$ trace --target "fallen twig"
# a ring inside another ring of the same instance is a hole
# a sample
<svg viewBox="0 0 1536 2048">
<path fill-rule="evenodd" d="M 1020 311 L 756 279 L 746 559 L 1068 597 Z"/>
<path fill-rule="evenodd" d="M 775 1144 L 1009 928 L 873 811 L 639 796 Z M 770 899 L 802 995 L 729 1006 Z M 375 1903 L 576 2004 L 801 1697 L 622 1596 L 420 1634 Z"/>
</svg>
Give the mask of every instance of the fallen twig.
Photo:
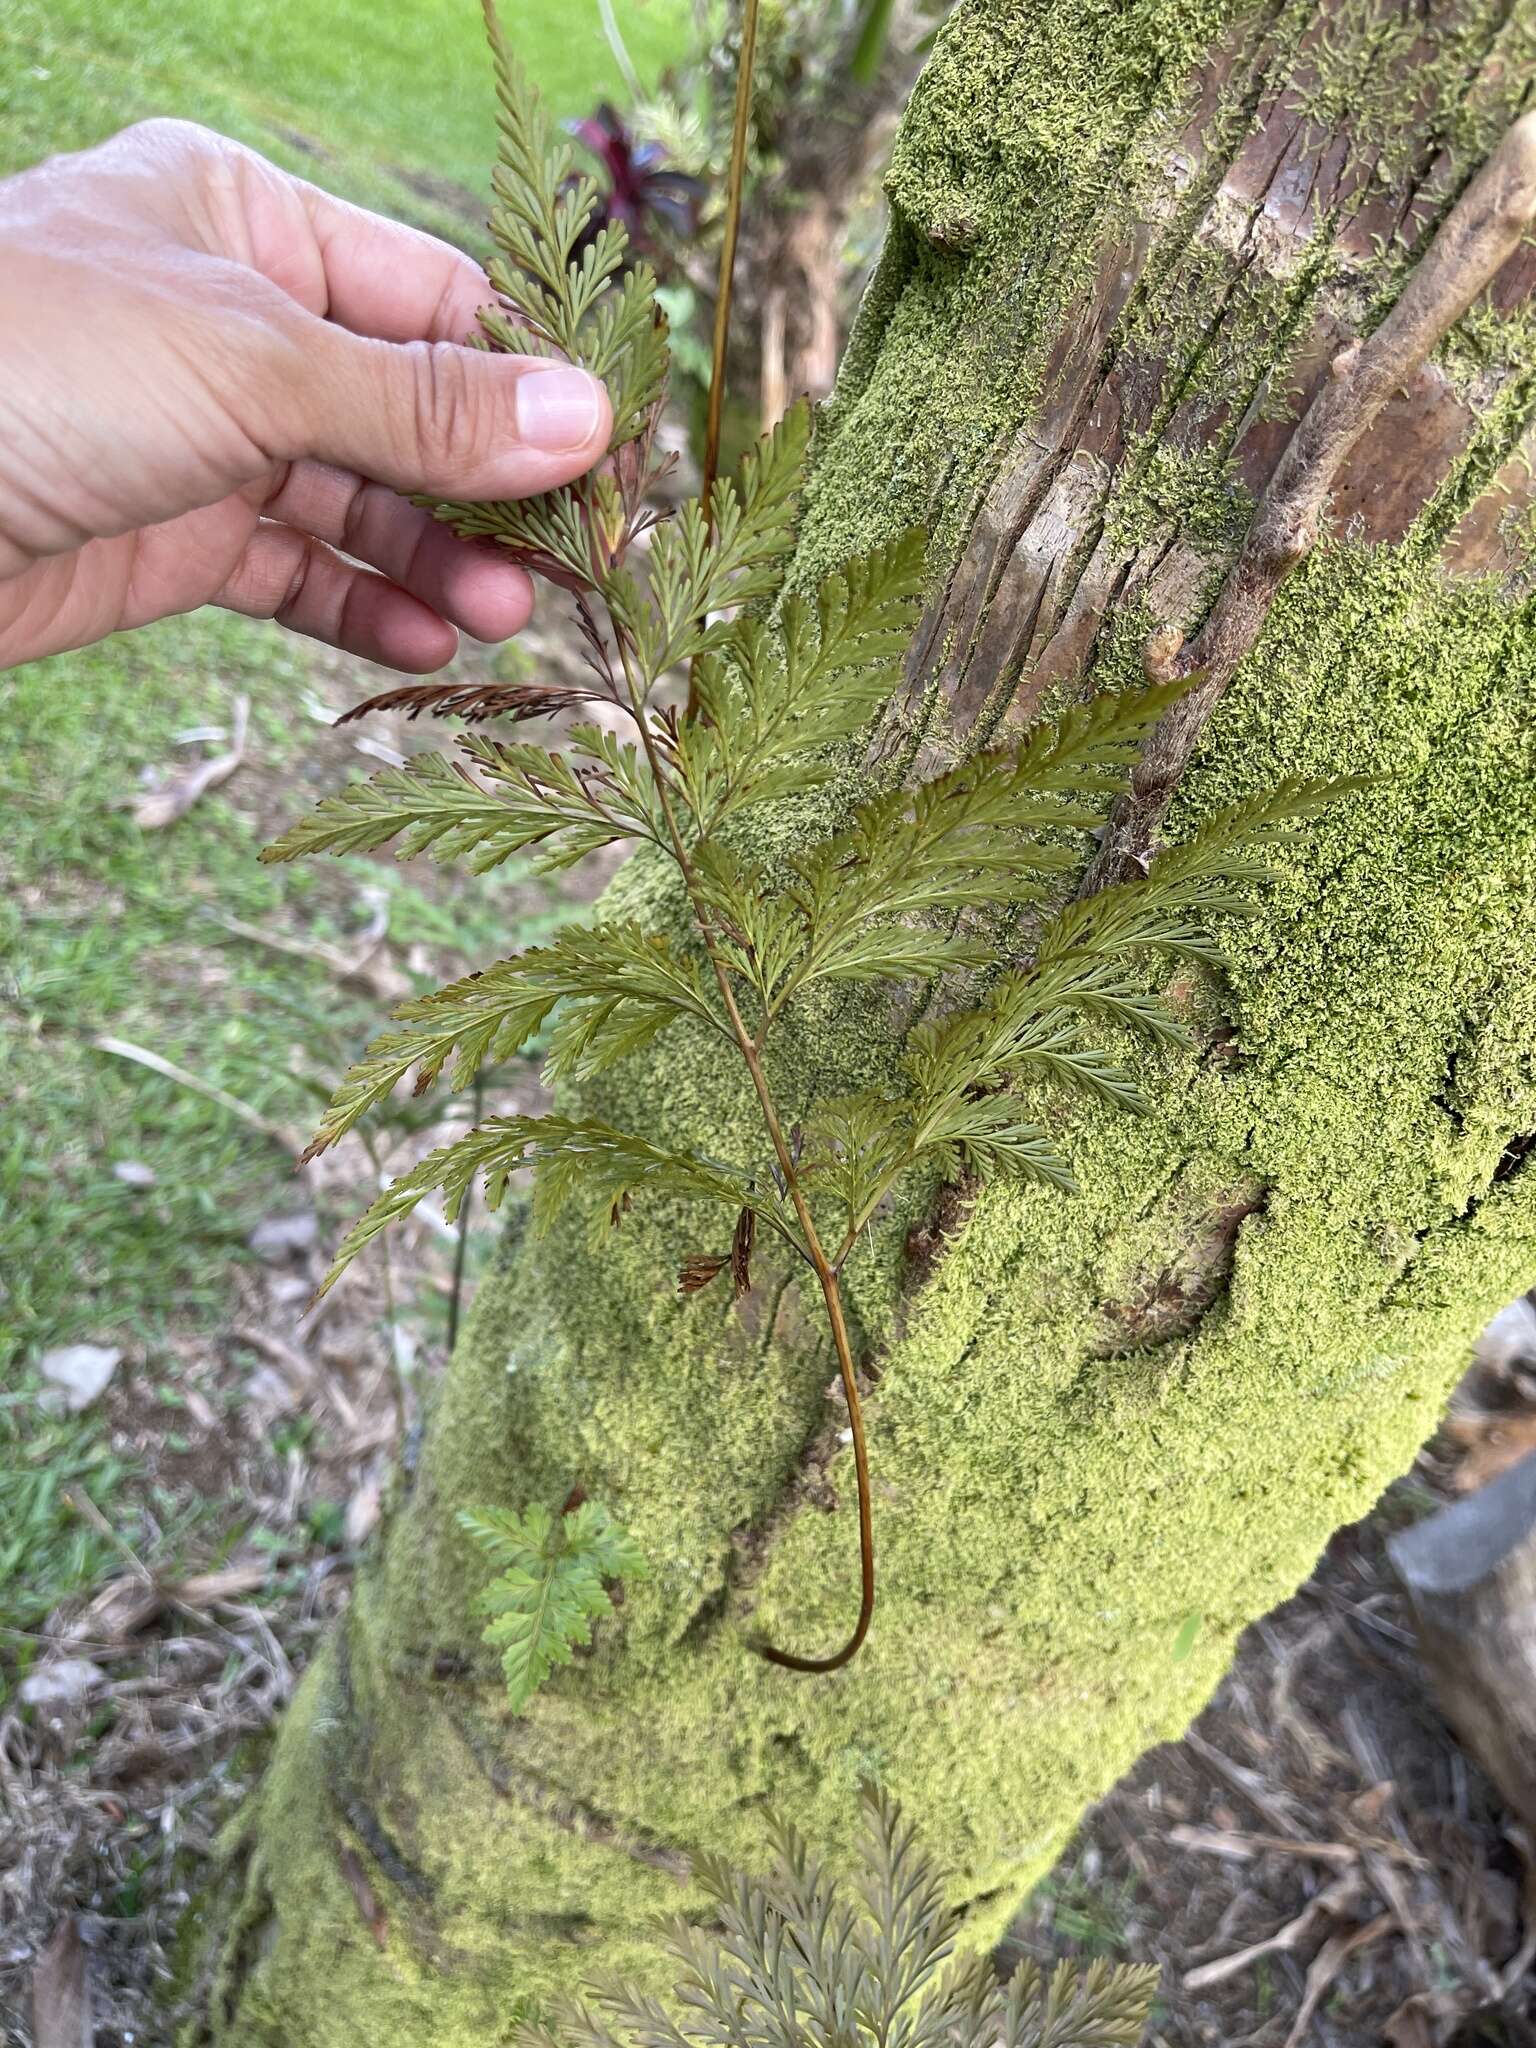
<svg viewBox="0 0 1536 2048">
<path fill-rule="evenodd" d="M 148 792 L 133 806 L 133 821 L 143 830 L 164 829 L 186 815 L 202 796 L 231 777 L 245 760 L 250 703 L 243 694 L 235 700 L 231 743 L 226 753 L 208 757 L 174 776 L 160 788 Z"/>
<path fill-rule="evenodd" d="M 1275 1853 L 1342 1866 L 1353 1865 L 1358 1859 L 1358 1851 L 1346 1843 L 1300 1840 L 1278 1835 L 1239 1832 L 1179 1824 L 1168 1829 L 1167 1838 L 1180 1847 L 1200 1853 L 1213 1854 L 1229 1860 L 1251 1860 L 1267 1853 Z"/>
<path fill-rule="evenodd" d="M 35 2048 L 90 2048 L 95 2038 L 89 1955 L 81 1939 L 74 1915 L 65 1915 L 36 1964 L 32 1983 L 33 2023 L 32 2028 Z"/>
<path fill-rule="evenodd" d="M 1201 1965 L 1185 1973 L 1181 1982 L 1187 1991 L 1205 1990 L 1243 1971 L 1267 1955 L 1298 1950 L 1323 1924 L 1342 1916 L 1359 1897 L 1363 1885 L 1358 1871 L 1352 1870 L 1333 1880 L 1308 1903 L 1303 1911 L 1274 1934 L 1229 1955 Z"/>
<path fill-rule="evenodd" d="M 91 1041 L 96 1049 L 140 1065 L 214 1102 L 295 1157 L 302 1153 L 305 1141 L 276 1120 L 267 1117 L 250 1105 L 221 1088 L 147 1048 L 109 1035 L 101 1035 Z"/>
<path fill-rule="evenodd" d="M 1302 2001 L 1283 2048 L 1299 2048 L 1321 2001 L 1351 1954 L 1393 1930 L 1397 1923 L 1395 1916 L 1388 1911 L 1360 1926 L 1334 1936 L 1326 1942 L 1308 1969 Z"/>
</svg>

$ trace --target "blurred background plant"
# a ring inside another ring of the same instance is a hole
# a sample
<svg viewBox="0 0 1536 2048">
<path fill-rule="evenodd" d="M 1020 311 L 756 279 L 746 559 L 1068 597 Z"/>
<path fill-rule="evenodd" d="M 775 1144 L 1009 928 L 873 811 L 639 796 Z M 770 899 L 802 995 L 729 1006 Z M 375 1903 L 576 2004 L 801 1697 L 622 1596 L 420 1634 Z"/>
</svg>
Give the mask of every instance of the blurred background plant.
<svg viewBox="0 0 1536 2048">
<path fill-rule="evenodd" d="M 896 119 L 927 48 L 954 0 L 764 0 L 760 10 L 743 225 L 732 321 L 723 468 L 800 396 L 823 397 L 830 391 L 852 314 L 883 239 L 885 214 L 880 184 Z M 686 410 L 693 441 L 699 443 L 709 375 L 718 233 L 729 156 L 742 7 L 695 0 L 693 45 L 684 61 L 666 68 L 657 90 L 637 94 L 628 131 L 662 153 L 669 174 L 696 181 L 698 206 L 686 233 L 659 237 L 664 305 L 673 329 L 675 395 Z M 613 34 L 619 62 L 628 63 L 621 36 Z"/>
</svg>

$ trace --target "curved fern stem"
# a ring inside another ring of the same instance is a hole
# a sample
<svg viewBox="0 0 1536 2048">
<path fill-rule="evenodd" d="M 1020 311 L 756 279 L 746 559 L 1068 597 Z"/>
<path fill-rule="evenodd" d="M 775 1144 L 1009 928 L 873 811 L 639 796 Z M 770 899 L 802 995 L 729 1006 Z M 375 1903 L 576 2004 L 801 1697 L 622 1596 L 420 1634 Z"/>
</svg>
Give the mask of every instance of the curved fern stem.
<svg viewBox="0 0 1536 2048">
<path fill-rule="evenodd" d="M 817 1275 L 823 1295 L 849 1413 L 855 1456 L 860 1526 L 861 1604 L 854 1630 L 844 1645 L 828 1659 L 808 1659 L 761 1644 L 761 1654 L 769 1661 L 788 1669 L 817 1673 L 838 1669 L 853 1658 L 867 1635 L 876 1595 L 870 1482 L 862 1411 L 842 1304 L 838 1269 L 823 1249 L 762 1061 L 758 1042 L 741 1015 L 727 965 L 719 947 L 712 914 L 704 895 L 673 805 L 670 780 L 657 751 L 653 731 L 622 640 L 619 647 L 632 712 L 665 819 L 672 850 L 718 988 L 731 1031 L 749 1073 L 784 1186 L 802 1233 L 804 1254 Z"/>
<path fill-rule="evenodd" d="M 823 1659 L 804 1658 L 763 1644 L 760 1654 L 776 1665 L 803 1672 L 822 1673 L 833 1671 L 849 1663 L 867 1636 L 875 1601 L 875 1576 L 870 1479 L 861 1404 L 843 1315 L 838 1277 L 830 1267 L 819 1273 L 849 1413 L 857 1479 L 861 1573 L 861 1604 L 855 1628 L 846 1643 L 835 1654 Z"/>
</svg>

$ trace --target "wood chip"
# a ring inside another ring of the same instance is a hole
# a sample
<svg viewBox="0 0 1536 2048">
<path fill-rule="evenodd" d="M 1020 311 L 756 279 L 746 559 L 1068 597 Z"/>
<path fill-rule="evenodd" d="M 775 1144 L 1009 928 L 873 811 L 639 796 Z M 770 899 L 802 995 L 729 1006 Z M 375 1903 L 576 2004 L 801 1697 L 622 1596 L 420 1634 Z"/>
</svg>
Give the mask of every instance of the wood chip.
<svg viewBox="0 0 1536 2048">
<path fill-rule="evenodd" d="M 89 1953 L 83 1944 L 74 1916 L 63 1918 L 35 1966 L 32 1988 L 34 2048 L 92 2048 L 95 2034 Z"/>
<path fill-rule="evenodd" d="M 1200 1853 L 1212 1854 L 1231 1860 L 1251 1860 L 1267 1853 L 1274 1853 L 1341 1866 L 1352 1865 L 1357 1859 L 1358 1851 L 1346 1843 L 1305 1840 L 1260 1833 L 1246 1833 L 1187 1825 L 1176 1825 L 1168 1830 L 1168 1839 L 1181 1847 Z"/>
</svg>

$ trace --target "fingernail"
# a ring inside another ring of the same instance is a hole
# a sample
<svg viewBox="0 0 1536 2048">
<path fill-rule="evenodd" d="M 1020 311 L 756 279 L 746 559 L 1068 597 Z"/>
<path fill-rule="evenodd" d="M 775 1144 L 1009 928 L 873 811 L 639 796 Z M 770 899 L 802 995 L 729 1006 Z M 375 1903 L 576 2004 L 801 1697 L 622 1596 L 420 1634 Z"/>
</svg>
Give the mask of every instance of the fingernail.
<svg viewBox="0 0 1536 2048">
<path fill-rule="evenodd" d="M 519 437 L 527 444 L 544 452 L 557 453 L 578 448 L 589 442 L 599 429 L 603 403 L 602 388 L 597 379 L 582 370 L 565 365 L 523 373 L 518 382 L 516 408 Z"/>
</svg>

